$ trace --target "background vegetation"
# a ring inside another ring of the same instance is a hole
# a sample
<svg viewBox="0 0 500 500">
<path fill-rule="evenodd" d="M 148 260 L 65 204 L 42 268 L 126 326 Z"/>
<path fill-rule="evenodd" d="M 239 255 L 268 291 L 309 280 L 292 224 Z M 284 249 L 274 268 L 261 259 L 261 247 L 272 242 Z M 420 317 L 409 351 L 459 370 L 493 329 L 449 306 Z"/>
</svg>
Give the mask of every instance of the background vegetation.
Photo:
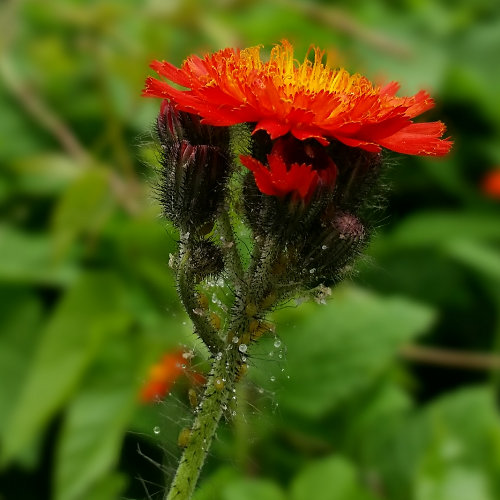
<svg viewBox="0 0 500 500">
<path fill-rule="evenodd" d="M 161 498 L 164 469 L 171 474 L 178 454 L 177 435 L 189 420 L 188 378 L 181 379 L 163 403 L 141 404 L 137 396 L 152 364 L 181 344 L 195 351 L 194 365 L 202 372 L 206 366 L 177 300 L 167 262 L 177 237 L 160 218 L 153 192 L 156 155 L 150 133 L 160 102 L 139 98 L 150 60 L 159 57 L 179 64 L 188 55 L 229 46 L 270 45 L 285 36 L 295 43 L 301 58 L 311 42 L 327 49 L 330 59 L 376 79 L 401 81 L 402 94 L 428 88 L 439 104 L 426 118 L 445 120 L 457 145 L 446 159 L 400 158 L 386 177 L 392 189 L 376 235 L 351 282 L 339 288 L 327 305 L 305 304 L 276 312 L 278 342 L 271 338 L 252 354 L 251 381 L 240 389 L 248 401 L 220 431 L 195 500 L 290 500 L 494 500 L 500 498 L 500 419 L 494 401 L 499 382 L 500 312 L 500 201 L 483 193 L 482 178 L 500 165 L 500 4 L 487 0 L 410 0 L 337 2 L 294 0 L 151 0 L 147 1 L 5 0 L 0 5 L 0 322 L 0 499 L 5 500 L 96 500 Z"/>
</svg>

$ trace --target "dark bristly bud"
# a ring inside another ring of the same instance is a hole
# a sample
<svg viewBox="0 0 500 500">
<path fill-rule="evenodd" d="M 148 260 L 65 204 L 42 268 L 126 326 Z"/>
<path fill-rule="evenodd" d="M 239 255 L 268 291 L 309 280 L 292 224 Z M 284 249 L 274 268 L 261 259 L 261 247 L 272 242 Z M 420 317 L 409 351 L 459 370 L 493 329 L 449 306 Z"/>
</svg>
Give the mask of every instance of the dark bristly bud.
<svg viewBox="0 0 500 500">
<path fill-rule="evenodd" d="M 164 101 L 157 120 L 157 130 L 162 148 L 162 183 L 160 189 L 160 196 L 165 216 L 171 220 L 177 228 L 184 232 L 206 234 L 211 230 L 218 210 L 224 200 L 231 164 L 229 141 L 229 132 L 226 127 L 214 127 L 201 124 L 199 116 L 184 112 L 178 112 L 168 101 Z"/>
<path fill-rule="evenodd" d="M 329 219 L 324 218 L 314 238 L 305 244 L 303 251 L 303 274 L 308 286 L 312 288 L 320 284 L 332 285 L 341 279 L 344 268 L 356 258 L 367 241 L 368 235 L 365 227 L 358 217 L 350 213 L 336 212 Z"/>
</svg>

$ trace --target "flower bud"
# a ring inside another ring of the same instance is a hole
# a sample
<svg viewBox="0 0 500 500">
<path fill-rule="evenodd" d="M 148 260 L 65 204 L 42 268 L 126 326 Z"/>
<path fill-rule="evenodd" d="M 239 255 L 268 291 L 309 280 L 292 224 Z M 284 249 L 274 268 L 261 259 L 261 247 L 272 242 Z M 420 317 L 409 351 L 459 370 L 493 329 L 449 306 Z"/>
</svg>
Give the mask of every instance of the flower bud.
<svg viewBox="0 0 500 500">
<path fill-rule="evenodd" d="M 320 229 L 316 231 L 316 236 L 307 241 L 302 251 L 303 275 L 308 287 L 315 287 L 321 283 L 329 285 L 338 281 L 344 268 L 358 256 L 360 251 L 367 240 L 367 231 L 358 217 L 350 213 L 336 212 L 331 219 L 322 221 Z"/>
<path fill-rule="evenodd" d="M 207 126 L 200 123 L 200 118 L 185 112 L 177 112 L 169 102 L 164 100 L 157 121 L 157 130 L 162 148 L 162 182 L 160 188 L 160 198 L 165 216 L 171 220 L 180 231 L 205 234 L 211 230 L 217 211 L 223 202 L 231 165 L 229 146 L 229 133 L 227 128 Z"/>
</svg>

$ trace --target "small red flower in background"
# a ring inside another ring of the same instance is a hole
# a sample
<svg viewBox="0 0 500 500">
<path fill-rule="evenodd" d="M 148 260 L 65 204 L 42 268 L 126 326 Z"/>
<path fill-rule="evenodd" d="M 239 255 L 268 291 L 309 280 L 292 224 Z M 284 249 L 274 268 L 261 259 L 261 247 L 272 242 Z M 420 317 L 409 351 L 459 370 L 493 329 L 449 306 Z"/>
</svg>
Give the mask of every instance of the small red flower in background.
<svg viewBox="0 0 500 500">
<path fill-rule="evenodd" d="M 286 40 L 272 49 L 269 61 L 261 62 L 259 46 L 242 50 L 225 49 L 204 57 L 190 56 L 180 69 L 165 61 L 155 61 L 150 65 L 164 80 L 149 77 L 142 95 L 169 99 L 175 102 L 177 109 L 201 116 L 204 123 L 217 126 L 228 126 L 245 122 L 257 123 L 254 130 L 267 130 L 272 140 L 290 133 L 299 140 L 315 139 L 324 145 L 335 139 L 349 146 L 377 153 L 383 147 L 400 153 L 441 156 L 448 153 L 452 145 L 450 139 L 441 139 L 445 129 L 443 122 L 413 123 L 412 119 L 433 107 L 434 102 L 424 90 L 410 97 L 395 97 L 399 85 L 394 82 L 382 87 L 375 86 L 366 78 L 358 74 L 351 75 L 344 69 L 332 70 L 321 63 L 323 52 L 314 48 L 314 63 L 306 58 L 302 64 L 297 63 L 292 45 Z M 168 81 L 181 86 L 187 90 L 175 89 Z"/>
<path fill-rule="evenodd" d="M 294 199 L 301 198 L 307 203 L 319 185 L 333 189 L 335 182 L 337 171 L 336 165 L 326 153 L 323 147 L 316 143 L 310 142 L 299 145 L 297 140 L 291 137 L 278 139 L 274 144 L 271 153 L 267 155 L 268 167 L 251 156 L 241 156 L 240 159 L 243 165 L 253 172 L 257 186 L 262 193 L 282 197 L 291 194 Z"/>
<path fill-rule="evenodd" d="M 483 177 L 481 185 L 482 192 L 489 197 L 497 199 L 500 199 L 500 168 L 490 171 Z"/>
<path fill-rule="evenodd" d="M 190 371 L 186 366 L 187 361 L 185 351 L 174 351 L 164 355 L 160 361 L 152 366 L 149 371 L 149 376 L 147 382 L 141 389 L 139 396 L 142 403 L 148 403 L 156 401 L 163 398 L 170 390 L 179 377 L 183 374 L 190 376 L 195 383 L 204 383 L 204 377 L 199 373 Z"/>
</svg>

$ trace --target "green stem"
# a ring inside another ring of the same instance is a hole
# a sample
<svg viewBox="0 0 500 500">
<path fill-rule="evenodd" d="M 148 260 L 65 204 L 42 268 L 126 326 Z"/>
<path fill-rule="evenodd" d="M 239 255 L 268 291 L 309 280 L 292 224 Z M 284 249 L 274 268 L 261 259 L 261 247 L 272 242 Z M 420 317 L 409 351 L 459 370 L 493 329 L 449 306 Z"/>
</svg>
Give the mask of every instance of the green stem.
<svg viewBox="0 0 500 500">
<path fill-rule="evenodd" d="M 236 243 L 236 241 L 228 210 L 223 210 L 218 219 L 219 227 L 219 232 L 224 239 L 222 248 L 224 253 L 226 266 L 229 273 L 229 277 L 235 288 L 235 295 L 238 295 L 241 288 L 244 273 L 240 255 Z"/>
<path fill-rule="evenodd" d="M 212 354 L 223 351 L 224 345 L 216 329 L 210 323 L 205 315 L 205 311 L 200 308 L 195 289 L 194 281 L 190 265 L 190 251 L 188 239 L 185 235 L 181 235 L 180 261 L 177 271 L 177 286 L 180 299 L 186 311 L 193 323 L 196 334 L 200 337 Z"/>
<path fill-rule="evenodd" d="M 256 251 L 254 258 L 259 262 L 246 271 L 241 281 L 243 272 L 239 255 L 235 249 L 233 264 L 228 265 L 232 270 L 233 286 L 241 282 L 236 301 L 231 311 L 227 344 L 223 342 L 215 330 L 213 335 L 206 327 L 206 317 L 197 315 L 191 316 L 193 308 L 197 301 L 189 268 L 190 263 L 189 252 L 189 235 L 181 235 L 180 259 L 177 278 L 179 293 L 184 306 L 192 318 L 197 333 L 212 351 L 213 361 L 211 373 L 201 402 L 193 424 L 188 442 L 182 456 L 175 476 L 169 491 L 163 500 L 189 500 L 192 495 L 220 420 L 236 391 L 236 386 L 245 365 L 242 360 L 242 353 L 247 350 L 240 349 L 241 344 L 250 342 L 250 325 L 254 318 L 261 318 L 264 312 L 261 303 L 272 285 L 269 278 L 275 255 L 271 239 L 266 240 L 263 245 L 263 252 Z M 229 219 L 225 219 L 231 234 L 234 238 Z"/>
<path fill-rule="evenodd" d="M 198 412 L 193 424 L 189 441 L 183 453 L 175 476 L 169 491 L 163 499 L 168 500 L 189 500 L 194 492 L 198 478 L 224 410 L 227 406 L 235 386 L 240 364 L 240 357 L 236 346 L 229 346 L 220 358 L 214 360 L 212 371 L 207 384 L 203 398 L 200 404 Z"/>
</svg>

